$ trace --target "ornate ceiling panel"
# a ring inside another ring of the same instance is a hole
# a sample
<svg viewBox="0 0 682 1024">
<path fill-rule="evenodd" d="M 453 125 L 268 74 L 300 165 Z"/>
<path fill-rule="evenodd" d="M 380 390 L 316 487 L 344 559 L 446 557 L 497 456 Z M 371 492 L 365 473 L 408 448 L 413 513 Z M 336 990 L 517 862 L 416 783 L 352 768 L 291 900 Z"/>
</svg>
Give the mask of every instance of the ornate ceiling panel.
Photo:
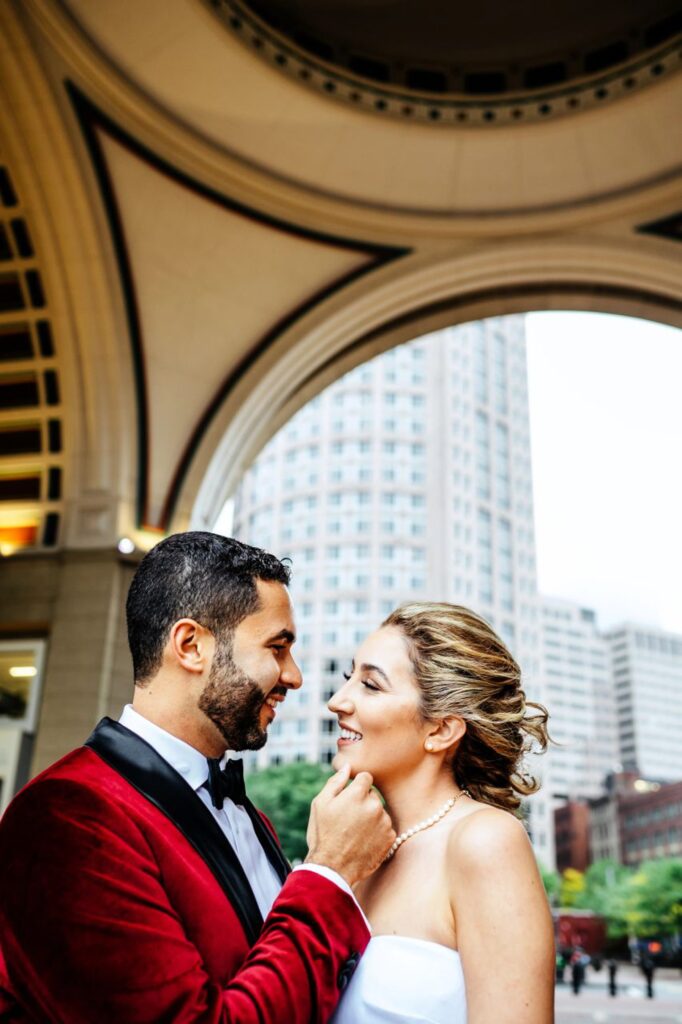
<svg viewBox="0 0 682 1024">
<path fill-rule="evenodd" d="M 75 89 L 71 89 L 98 177 L 113 237 L 127 309 L 136 375 L 139 452 L 138 483 L 138 525 L 154 528 L 166 527 L 191 456 L 216 410 L 247 368 L 264 355 L 279 333 L 321 301 L 381 263 L 396 257 L 402 252 L 306 230 L 262 215 L 198 183 L 144 148 L 102 114 Z"/>
<path fill-rule="evenodd" d="M 625 85 L 616 100 L 603 106 L 597 97 L 589 108 L 541 125 L 505 122 L 492 131 L 466 122 L 416 123 L 408 118 L 379 118 L 370 104 L 331 103 L 329 92 L 312 90 L 296 76 L 283 74 L 273 49 L 265 63 L 253 37 L 241 30 L 228 32 L 207 6 L 195 0 L 175 0 L 169 20 L 167 3 L 155 0 L 135 6 L 135 18 L 125 18 L 118 0 L 68 0 L 68 10 L 116 68 L 173 118 L 256 173 L 270 176 L 273 194 L 284 187 L 304 190 L 310 204 L 318 197 L 332 204 L 325 212 L 359 221 L 393 216 L 392 228 L 453 235 L 475 222 L 488 232 L 491 219 L 528 219 L 527 230 L 538 230 L 532 223 L 567 210 L 590 210 L 679 176 L 682 157 L 678 123 L 682 86 L 677 49 L 665 58 L 662 76 L 647 74 L 653 84 L 631 97 Z"/>
</svg>

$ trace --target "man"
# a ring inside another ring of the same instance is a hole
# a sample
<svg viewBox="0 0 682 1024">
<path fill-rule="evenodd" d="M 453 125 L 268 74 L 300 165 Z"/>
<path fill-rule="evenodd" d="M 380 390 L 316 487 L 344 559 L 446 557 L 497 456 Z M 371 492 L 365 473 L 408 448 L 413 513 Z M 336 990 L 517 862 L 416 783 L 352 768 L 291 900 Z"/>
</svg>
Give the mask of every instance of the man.
<svg viewBox="0 0 682 1024">
<path fill-rule="evenodd" d="M 136 693 L 118 723 L 105 718 L 83 747 L 71 753 L 30 783 L 14 800 L 0 824 L 0 940 L 0 991 L 5 988 L 5 1020 L 99 1024 L 258 1022 L 292 1024 L 326 1021 L 369 939 L 368 928 L 349 887 L 378 867 L 395 835 L 365 772 L 346 788 L 347 774 L 336 773 L 313 803 L 308 836 L 310 849 L 306 863 L 291 873 L 267 823 L 249 803 L 226 751 L 260 748 L 287 692 L 301 686 L 301 674 L 291 654 L 296 630 L 287 589 L 289 570 L 271 554 L 209 533 L 193 532 L 167 537 L 143 558 L 131 586 L 126 607 Z"/>
<path fill-rule="evenodd" d="M 641 965 L 641 969 L 646 981 L 646 994 L 649 999 L 654 997 L 653 983 L 655 966 L 654 962 L 650 956 L 647 954 L 642 958 Z"/>
</svg>

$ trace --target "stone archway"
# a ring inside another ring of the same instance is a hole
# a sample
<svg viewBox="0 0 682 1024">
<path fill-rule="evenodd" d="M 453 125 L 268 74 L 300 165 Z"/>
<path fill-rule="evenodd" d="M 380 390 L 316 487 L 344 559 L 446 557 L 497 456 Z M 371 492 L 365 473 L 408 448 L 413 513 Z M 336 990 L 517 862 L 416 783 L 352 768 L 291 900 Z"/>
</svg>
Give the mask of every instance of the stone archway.
<svg viewBox="0 0 682 1024">
<path fill-rule="evenodd" d="M 634 316 L 682 327 L 682 287 L 673 261 L 662 259 L 658 252 L 644 252 L 641 240 L 630 248 L 584 239 L 561 239 L 526 240 L 447 256 L 414 257 L 381 272 L 342 301 L 328 303 L 275 343 L 266 361 L 256 364 L 226 401 L 197 451 L 178 504 L 173 528 L 210 528 L 243 472 L 267 441 L 298 409 L 346 371 L 385 350 L 440 327 L 497 315 L 553 309 L 581 310 Z"/>
</svg>

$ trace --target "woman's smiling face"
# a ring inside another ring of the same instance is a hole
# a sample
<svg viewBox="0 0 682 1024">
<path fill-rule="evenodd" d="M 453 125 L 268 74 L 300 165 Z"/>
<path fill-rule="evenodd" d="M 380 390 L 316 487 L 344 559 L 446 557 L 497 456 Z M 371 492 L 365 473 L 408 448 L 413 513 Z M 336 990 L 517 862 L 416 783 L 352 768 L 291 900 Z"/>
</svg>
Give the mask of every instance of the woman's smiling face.
<svg viewBox="0 0 682 1024">
<path fill-rule="evenodd" d="M 357 651 L 351 672 L 343 686 L 333 695 L 327 707 L 338 716 L 341 734 L 333 764 L 336 771 L 349 762 L 353 776 L 361 771 L 370 771 L 378 788 L 385 781 L 409 775 L 425 756 L 424 742 L 430 728 L 419 713 L 420 693 L 415 681 L 406 639 L 401 630 L 393 626 L 385 626 L 370 635 Z"/>
</svg>

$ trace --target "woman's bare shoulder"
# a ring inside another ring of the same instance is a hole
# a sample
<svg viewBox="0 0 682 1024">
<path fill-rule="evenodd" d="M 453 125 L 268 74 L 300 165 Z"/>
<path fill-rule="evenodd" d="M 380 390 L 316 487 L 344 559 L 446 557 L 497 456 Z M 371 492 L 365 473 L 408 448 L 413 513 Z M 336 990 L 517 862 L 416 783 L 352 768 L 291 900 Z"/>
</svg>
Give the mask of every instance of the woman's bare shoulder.
<svg viewBox="0 0 682 1024">
<path fill-rule="evenodd" d="M 484 804 L 480 804 L 459 820 L 451 830 L 448 839 L 448 861 L 462 870 L 487 870 L 492 866 L 499 868 L 504 862 L 524 860 L 533 854 L 524 824 L 510 812 Z"/>
</svg>

